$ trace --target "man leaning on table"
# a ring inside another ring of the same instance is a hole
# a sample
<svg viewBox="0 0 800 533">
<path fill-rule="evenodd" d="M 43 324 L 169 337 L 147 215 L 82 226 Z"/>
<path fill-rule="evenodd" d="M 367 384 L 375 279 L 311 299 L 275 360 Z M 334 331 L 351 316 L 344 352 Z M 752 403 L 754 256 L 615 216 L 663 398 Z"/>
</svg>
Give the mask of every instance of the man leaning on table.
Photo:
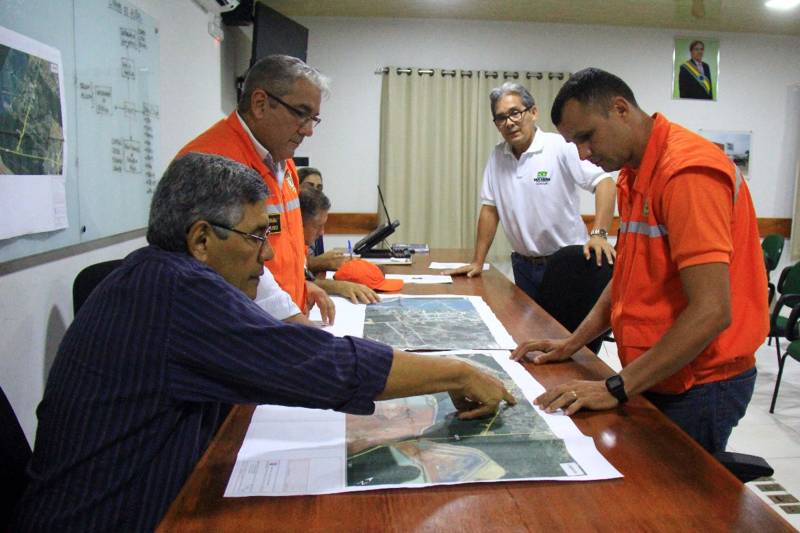
<svg viewBox="0 0 800 533">
<path fill-rule="evenodd" d="M 568 415 L 582 409 L 610 409 L 640 392 L 712 454 L 724 450 L 731 432 L 745 412 L 753 392 L 756 373 L 754 354 L 768 332 L 767 283 L 754 210 L 748 187 L 724 153 L 712 143 L 657 114 L 650 116 L 640 109 L 630 88 L 618 77 L 593 67 L 576 73 L 561 89 L 552 108 L 552 119 L 566 139 L 576 144 L 581 157 L 610 170 L 621 169 L 618 181 L 620 231 L 617 243 L 617 259 L 612 279 L 587 317 L 569 338 L 557 340 L 531 340 L 520 345 L 511 356 L 518 360 L 528 356 L 536 363 L 563 361 L 611 325 L 624 370 L 605 381 L 573 380 L 551 388 L 535 400 L 549 411 L 564 409 Z"/>
<path fill-rule="evenodd" d="M 10 531 L 152 531 L 180 490 L 218 427 L 220 410 L 231 403 L 264 403 L 330 409 L 357 414 L 372 414 L 375 400 L 448 390 L 463 419 L 493 414 L 501 402 L 516 403 L 500 381 L 461 361 L 408 354 L 363 338 L 336 338 L 321 329 L 276 321 L 253 302 L 264 261 L 272 257 L 266 206 L 267 188 L 256 171 L 218 156 L 191 153 L 172 162 L 154 193 L 147 232 L 148 246 L 134 252 L 94 290 L 65 334 L 49 375 L 43 399 L 36 412 L 39 420 L 32 460 L 27 468 L 29 483 L 16 512 Z"/>
<path fill-rule="evenodd" d="M 492 152 L 485 168 L 475 250 L 471 264 L 444 273 L 451 274 L 479 275 L 500 221 L 514 251 L 511 257 L 515 283 L 533 299 L 537 300 L 548 257 L 568 245 L 583 244 L 586 258 L 590 259 L 590 250 L 594 251 L 599 266 L 604 258 L 613 264 L 614 249 L 607 241 L 607 233 L 613 219 L 615 187 L 613 178 L 591 163 L 580 160 L 574 146 L 566 142 L 560 135 L 542 131 L 536 127 L 537 108 L 530 92 L 520 84 L 508 82 L 490 92 L 490 104 L 493 121 L 504 140 Z M 589 237 L 579 211 L 578 187 L 595 193 L 596 213 L 594 228 Z"/>
</svg>

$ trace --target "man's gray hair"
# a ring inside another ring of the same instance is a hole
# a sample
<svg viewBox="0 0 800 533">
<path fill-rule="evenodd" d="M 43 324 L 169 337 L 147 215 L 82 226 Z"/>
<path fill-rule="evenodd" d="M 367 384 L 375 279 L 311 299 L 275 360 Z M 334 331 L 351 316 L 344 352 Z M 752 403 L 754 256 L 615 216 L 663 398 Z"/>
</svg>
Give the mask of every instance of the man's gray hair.
<svg viewBox="0 0 800 533">
<path fill-rule="evenodd" d="M 328 96 L 330 82 L 329 78 L 299 59 L 291 56 L 275 54 L 264 57 L 251 66 L 246 75 L 238 105 L 238 112 L 244 113 L 249 111 L 253 92 L 259 88 L 280 97 L 290 93 L 296 81 L 300 79 L 305 79 L 320 90 L 323 96 Z"/>
<path fill-rule="evenodd" d="M 331 203 L 328 197 L 321 191 L 317 189 L 305 187 L 300 190 L 299 198 L 301 213 L 303 220 L 311 220 L 323 211 L 327 211 L 331 208 Z"/>
<path fill-rule="evenodd" d="M 533 97 L 527 88 L 516 82 L 505 82 L 500 86 L 492 89 L 489 96 L 490 100 L 490 106 L 493 117 L 495 114 L 496 104 L 499 99 L 508 94 L 516 94 L 522 99 L 523 105 L 527 108 L 533 107 L 535 102 Z"/>
<path fill-rule="evenodd" d="M 189 153 L 171 163 L 158 184 L 151 203 L 146 241 L 167 251 L 188 252 L 186 239 L 189 229 L 195 222 L 202 220 L 233 227 L 241 221 L 246 205 L 262 202 L 268 195 L 268 190 L 261 177 L 256 171 L 239 163 L 217 155 Z M 219 238 L 226 239 L 229 231 L 211 226 Z"/>
</svg>

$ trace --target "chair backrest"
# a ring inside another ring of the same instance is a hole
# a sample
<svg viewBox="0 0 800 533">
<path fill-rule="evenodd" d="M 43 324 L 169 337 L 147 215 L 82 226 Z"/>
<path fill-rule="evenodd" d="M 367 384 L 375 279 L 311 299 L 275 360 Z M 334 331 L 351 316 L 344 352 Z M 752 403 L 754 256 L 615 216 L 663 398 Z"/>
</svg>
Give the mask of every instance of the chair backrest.
<svg viewBox="0 0 800 533">
<path fill-rule="evenodd" d="M 761 246 L 764 254 L 765 264 L 768 273 L 776 269 L 779 263 L 782 253 L 784 245 L 784 239 L 782 235 L 774 234 L 769 234 L 762 241 Z"/>
<path fill-rule="evenodd" d="M 592 308 L 612 276 L 612 267 L 604 260 L 602 266 L 598 267 L 594 255 L 587 261 L 583 254 L 583 247 L 578 245 L 564 247 L 549 258 L 540 288 L 540 294 L 537 302 L 552 316 L 571 332 L 577 328 Z M 599 338 L 587 345 L 596 353 L 603 341 Z"/>
<path fill-rule="evenodd" d="M 781 295 L 786 294 L 800 294 L 800 263 L 795 264 L 784 268 L 780 275 L 777 286 L 777 290 Z"/>
<path fill-rule="evenodd" d="M 14 507 L 24 491 L 27 481 L 25 470 L 31 456 L 31 449 L 15 414 L 4 392 L 0 389 L 0 434 L 2 438 L 2 453 L 0 453 L 0 478 L 2 478 L 0 494 L 0 531 L 7 530 Z"/>
<path fill-rule="evenodd" d="M 73 284 L 73 307 L 75 315 L 97 285 L 109 274 L 122 263 L 122 259 L 118 259 L 99 263 L 86 267 L 77 275 Z"/>
</svg>

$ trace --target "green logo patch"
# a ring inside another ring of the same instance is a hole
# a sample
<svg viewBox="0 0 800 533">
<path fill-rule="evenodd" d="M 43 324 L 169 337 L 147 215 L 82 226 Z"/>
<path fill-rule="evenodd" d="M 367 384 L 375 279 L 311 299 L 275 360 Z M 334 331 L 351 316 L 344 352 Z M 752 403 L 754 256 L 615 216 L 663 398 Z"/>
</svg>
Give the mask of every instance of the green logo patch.
<svg viewBox="0 0 800 533">
<path fill-rule="evenodd" d="M 551 179 L 546 170 L 541 170 L 537 172 L 537 173 L 533 180 L 536 184 L 540 184 L 544 185 L 550 182 Z"/>
</svg>

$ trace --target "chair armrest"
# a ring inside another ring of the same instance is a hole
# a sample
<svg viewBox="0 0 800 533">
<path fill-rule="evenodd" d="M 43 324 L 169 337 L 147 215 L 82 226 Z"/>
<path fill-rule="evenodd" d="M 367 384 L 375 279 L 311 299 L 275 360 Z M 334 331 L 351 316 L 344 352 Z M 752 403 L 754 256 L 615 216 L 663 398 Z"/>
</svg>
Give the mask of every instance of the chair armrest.
<svg viewBox="0 0 800 533">
<path fill-rule="evenodd" d="M 777 320 L 783 307 L 791 307 L 793 308 L 800 303 L 800 294 L 783 294 L 778 299 L 773 308 L 770 320 L 770 329 L 775 331 L 775 325 L 777 324 Z M 790 330 L 786 330 L 783 335 L 790 333 Z"/>
<path fill-rule="evenodd" d="M 768 477 L 773 475 L 774 471 L 772 467 L 761 457 L 745 454 L 730 452 L 718 452 L 713 456 L 743 483 L 762 477 Z"/>
</svg>

